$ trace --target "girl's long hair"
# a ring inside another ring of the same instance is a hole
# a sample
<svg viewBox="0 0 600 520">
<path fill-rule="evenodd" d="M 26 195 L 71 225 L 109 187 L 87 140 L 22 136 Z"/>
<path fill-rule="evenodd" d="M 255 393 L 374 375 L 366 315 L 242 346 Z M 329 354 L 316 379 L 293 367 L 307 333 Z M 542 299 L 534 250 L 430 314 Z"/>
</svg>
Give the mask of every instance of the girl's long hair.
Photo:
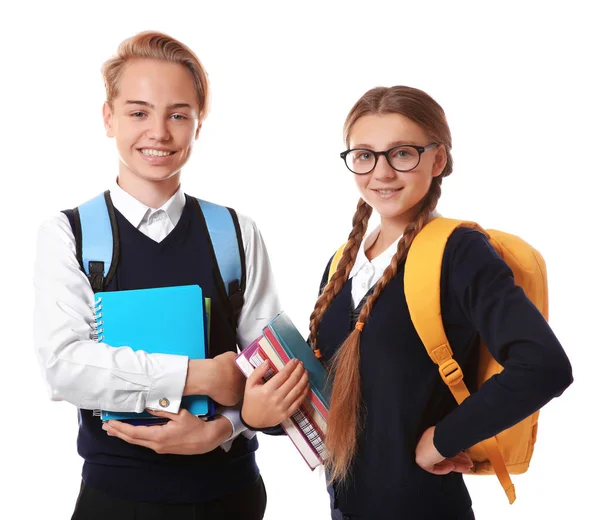
<svg viewBox="0 0 600 520">
<path fill-rule="evenodd" d="M 446 148 L 447 162 L 440 176 L 434 177 L 428 193 L 420 203 L 419 210 L 399 241 L 396 253 L 361 310 L 357 322 L 366 323 L 379 296 L 396 274 L 399 266 L 406 258 L 409 249 L 415 237 L 428 221 L 440 198 L 442 178 L 452 173 L 451 136 L 444 111 L 439 104 L 423 91 L 405 86 L 397 86 L 389 88 L 380 87 L 369 90 L 357 102 L 351 110 L 344 125 L 344 139 L 348 147 L 351 129 L 357 120 L 365 115 L 380 114 L 399 114 L 410 119 L 419 125 L 433 142 L 438 143 Z M 326 463 L 331 481 L 345 481 L 357 448 L 357 440 L 362 427 L 360 365 L 360 330 L 355 328 L 337 351 L 332 360 L 331 367 L 333 386 L 326 440 L 329 456 Z M 310 342 L 314 349 L 318 348 L 318 332 L 320 323 L 325 313 L 346 282 L 355 260 L 373 210 L 362 198 L 358 203 L 353 219 L 353 225 L 345 249 L 335 272 L 319 297 L 310 318 Z"/>
</svg>

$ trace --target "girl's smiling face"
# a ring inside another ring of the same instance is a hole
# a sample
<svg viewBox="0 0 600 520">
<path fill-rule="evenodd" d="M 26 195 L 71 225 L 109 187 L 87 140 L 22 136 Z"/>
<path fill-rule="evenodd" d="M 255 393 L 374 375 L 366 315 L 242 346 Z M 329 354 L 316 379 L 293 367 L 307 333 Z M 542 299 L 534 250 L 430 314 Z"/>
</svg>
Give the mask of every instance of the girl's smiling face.
<svg viewBox="0 0 600 520">
<path fill-rule="evenodd" d="M 400 172 L 393 169 L 384 156 L 378 156 L 376 166 L 370 173 L 361 175 L 354 174 L 354 178 L 362 198 L 381 216 L 382 226 L 388 221 L 405 226 L 412 221 L 419 208 L 419 204 L 428 192 L 433 178 L 441 174 L 446 163 L 445 147 L 437 146 L 422 153 L 417 167 L 407 172 Z M 432 144 L 432 140 L 428 137 L 420 126 L 405 116 L 393 113 L 368 115 L 359 118 L 352 126 L 349 137 L 349 148 L 366 148 L 373 151 L 383 151 L 399 145 L 413 145 L 425 147 Z"/>
</svg>

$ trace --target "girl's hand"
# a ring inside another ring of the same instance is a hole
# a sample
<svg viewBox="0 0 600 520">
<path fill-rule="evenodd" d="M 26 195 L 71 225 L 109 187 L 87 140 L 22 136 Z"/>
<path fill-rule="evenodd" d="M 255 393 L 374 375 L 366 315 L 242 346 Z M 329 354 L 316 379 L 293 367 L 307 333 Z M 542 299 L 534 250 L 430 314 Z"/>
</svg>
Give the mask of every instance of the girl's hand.
<svg viewBox="0 0 600 520">
<path fill-rule="evenodd" d="M 252 372 L 246 383 L 241 414 L 245 423 L 255 429 L 260 429 L 275 426 L 291 416 L 299 407 L 308 394 L 309 389 L 308 374 L 302 363 L 295 359 L 288 362 L 282 370 L 265 383 L 263 379 L 269 368 L 269 362 L 265 361 Z"/>
<path fill-rule="evenodd" d="M 444 475 L 453 471 L 462 473 L 466 473 L 472 468 L 473 464 L 469 456 L 464 451 L 452 458 L 446 458 L 441 455 L 435 447 L 433 442 L 435 427 L 429 427 L 423 434 L 416 448 L 416 462 L 424 470 L 437 475 Z"/>
</svg>

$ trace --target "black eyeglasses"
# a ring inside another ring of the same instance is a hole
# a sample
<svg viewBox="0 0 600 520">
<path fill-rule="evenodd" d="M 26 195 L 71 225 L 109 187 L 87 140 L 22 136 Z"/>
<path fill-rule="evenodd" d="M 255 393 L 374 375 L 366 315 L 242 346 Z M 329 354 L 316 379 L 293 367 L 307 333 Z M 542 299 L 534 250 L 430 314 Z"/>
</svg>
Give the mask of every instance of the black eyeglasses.
<svg viewBox="0 0 600 520">
<path fill-rule="evenodd" d="M 375 151 L 365 148 L 357 148 L 344 151 L 340 155 L 349 170 L 353 173 L 359 175 L 364 175 L 370 173 L 375 169 L 379 155 L 385 156 L 388 163 L 394 170 L 401 172 L 407 172 L 416 168 L 420 162 L 421 155 L 425 152 L 439 145 L 439 143 L 433 143 L 424 147 L 413 145 L 404 145 L 396 146 L 386 151 Z"/>
</svg>

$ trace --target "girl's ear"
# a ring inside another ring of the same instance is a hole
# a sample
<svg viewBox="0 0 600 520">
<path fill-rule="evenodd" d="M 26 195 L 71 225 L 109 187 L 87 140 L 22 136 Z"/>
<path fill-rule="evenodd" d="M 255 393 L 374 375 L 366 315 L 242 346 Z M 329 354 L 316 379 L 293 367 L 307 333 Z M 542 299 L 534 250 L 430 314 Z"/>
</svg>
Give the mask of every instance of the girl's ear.
<svg viewBox="0 0 600 520">
<path fill-rule="evenodd" d="M 103 115 L 103 119 L 106 133 L 107 137 L 114 137 L 114 133 L 112 125 L 113 112 L 107 101 L 105 102 L 102 109 Z"/>
<path fill-rule="evenodd" d="M 195 133 L 195 140 L 197 140 L 198 139 L 200 130 L 202 126 L 202 124 L 203 123 L 199 122 Z"/>
<path fill-rule="evenodd" d="M 441 143 L 437 148 L 437 149 L 432 169 L 432 177 L 438 177 L 443 171 L 447 163 L 447 155 L 445 146 Z"/>
</svg>

